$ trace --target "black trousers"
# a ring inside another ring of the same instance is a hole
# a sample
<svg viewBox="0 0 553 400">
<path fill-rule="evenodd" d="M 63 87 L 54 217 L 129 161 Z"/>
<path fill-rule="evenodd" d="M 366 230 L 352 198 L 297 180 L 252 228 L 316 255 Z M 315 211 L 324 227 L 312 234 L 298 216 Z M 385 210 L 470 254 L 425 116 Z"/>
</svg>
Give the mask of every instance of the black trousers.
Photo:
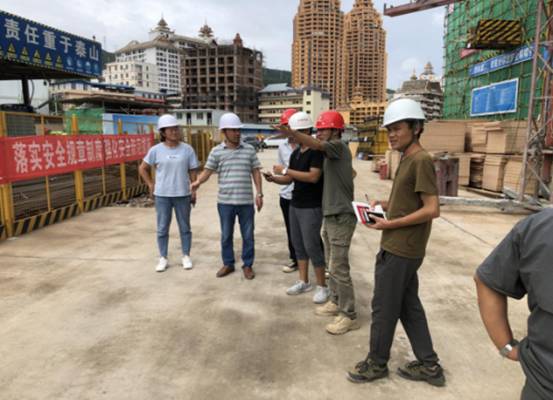
<svg viewBox="0 0 553 400">
<path fill-rule="evenodd" d="M 370 331 L 370 351 L 369 356 L 371 360 L 379 364 L 386 364 L 390 357 L 390 352 L 397 322 L 401 320 L 417 359 L 426 365 L 431 366 L 438 361 L 438 356 L 434 351 L 426 317 L 423 307 L 418 295 L 418 281 L 417 270 L 421 266 L 423 259 L 410 259 L 402 257 L 380 250 L 377 256 L 375 268 L 375 274 L 374 293 L 372 301 L 372 321 Z"/>
<path fill-rule="evenodd" d="M 286 228 L 288 245 L 289 253 L 289 258 L 295 262 L 297 261 L 295 251 L 291 240 L 290 225 L 289 215 L 289 211 L 291 200 L 283 199 L 285 198 L 280 197 L 280 206 L 284 219 Z"/>
</svg>

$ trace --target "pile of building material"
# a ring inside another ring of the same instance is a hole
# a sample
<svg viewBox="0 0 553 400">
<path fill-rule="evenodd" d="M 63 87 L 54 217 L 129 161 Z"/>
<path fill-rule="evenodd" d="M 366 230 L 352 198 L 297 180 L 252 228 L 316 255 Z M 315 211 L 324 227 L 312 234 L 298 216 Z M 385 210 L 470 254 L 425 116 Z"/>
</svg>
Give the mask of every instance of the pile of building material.
<svg viewBox="0 0 553 400">
<path fill-rule="evenodd" d="M 522 156 L 511 156 L 507 161 L 504 172 L 503 186 L 518 193 L 522 190 Z M 537 189 L 538 182 L 534 174 L 530 171 L 527 171 L 527 183 L 525 193 L 531 195 L 535 193 Z"/>
<path fill-rule="evenodd" d="M 502 192 L 505 187 L 517 193 L 521 190 L 522 156 L 526 139 L 527 121 L 442 120 L 428 122 L 421 137 L 421 144 L 436 160 L 444 156 L 458 159 L 458 184 L 495 192 Z M 383 160 L 373 166 L 373 171 L 381 171 L 381 176 L 390 179 L 394 177 L 400 162 L 400 153 L 388 149 Z M 536 177 L 528 171 L 526 194 L 534 194 L 538 185 Z M 384 168 L 380 170 L 382 163 Z"/>
<path fill-rule="evenodd" d="M 434 120 L 425 124 L 423 133 L 420 140 L 422 146 L 429 152 L 437 152 L 460 153 L 465 152 L 466 122 L 464 121 L 452 120 Z"/>
<path fill-rule="evenodd" d="M 476 188 L 482 188 L 483 176 L 484 165 L 485 159 L 485 154 L 477 153 L 470 153 L 470 167 L 469 184 L 468 186 Z"/>
<path fill-rule="evenodd" d="M 505 168 L 508 159 L 505 155 L 501 155 L 487 154 L 485 158 L 483 174 L 482 188 L 488 190 L 496 192 L 500 192 L 503 187 L 503 183 Z"/>
</svg>

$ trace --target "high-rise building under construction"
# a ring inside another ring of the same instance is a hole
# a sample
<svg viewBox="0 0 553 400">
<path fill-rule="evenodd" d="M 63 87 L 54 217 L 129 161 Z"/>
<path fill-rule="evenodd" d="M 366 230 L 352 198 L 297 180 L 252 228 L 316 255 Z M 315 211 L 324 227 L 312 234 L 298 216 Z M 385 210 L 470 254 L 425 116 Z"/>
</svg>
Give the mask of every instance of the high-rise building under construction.
<svg viewBox="0 0 553 400">
<path fill-rule="evenodd" d="M 371 0 L 356 0 L 352 10 L 344 17 L 339 0 L 301 0 L 294 21 L 294 36 L 292 48 L 292 83 L 293 87 L 308 86 L 316 86 L 331 92 L 331 103 L 333 107 L 350 104 L 355 92 L 361 92 L 364 99 L 370 102 L 385 102 L 386 66 L 385 35 L 380 14 L 376 10 Z"/>
<path fill-rule="evenodd" d="M 352 10 L 345 15 L 342 44 L 342 54 L 338 80 L 337 105 L 345 105 L 350 103 L 355 92 L 360 93 L 365 101 L 378 103 L 386 100 L 386 71 L 385 32 L 383 28 L 381 15 L 375 10 L 372 0 L 356 0 Z"/>
<path fill-rule="evenodd" d="M 340 0 L 301 0 L 294 21 L 294 37 L 292 47 L 292 87 L 317 87 L 331 93 L 331 104 L 335 104 L 335 95 L 337 91 L 337 71 L 340 65 L 340 55 L 343 27 L 343 14 L 340 10 Z"/>
</svg>

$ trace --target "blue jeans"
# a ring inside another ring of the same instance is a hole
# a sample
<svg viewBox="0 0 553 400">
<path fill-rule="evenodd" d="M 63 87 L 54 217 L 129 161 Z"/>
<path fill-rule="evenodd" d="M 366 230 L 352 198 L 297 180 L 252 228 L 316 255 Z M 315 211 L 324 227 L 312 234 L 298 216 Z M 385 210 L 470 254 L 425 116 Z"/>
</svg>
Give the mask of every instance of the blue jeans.
<svg viewBox="0 0 553 400">
<path fill-rule="evenodd" d="M 220 219 L 221 229 L 221 243 L 223 264 L 230 267 L 234 267 L 235 261 L 234 257 L 233 242 L 234 224 L 237 215 L 238 217 L 242 239 L 242 260 L 245 266 L 253 267 L 254 257 L 254 208 L 253 204 L 243 205 L 235 205 L 218 203 L 217 206 Z"/>
<path fill-rule="evenodd" d="M 179 197 L 171 197 L 155 196 L 155 205 L 157 217 L 157 241 L 160 254 L 161 257 L 167 257 L 168 253 L 169 230 L 171 222 L 173 208 L 175 212 L 180 234 L 182 251 L 183 255 L 189 255 L 191 247 L 192 234 L 190 226 L 191 200 L 191 196 Z"/>
</svg>

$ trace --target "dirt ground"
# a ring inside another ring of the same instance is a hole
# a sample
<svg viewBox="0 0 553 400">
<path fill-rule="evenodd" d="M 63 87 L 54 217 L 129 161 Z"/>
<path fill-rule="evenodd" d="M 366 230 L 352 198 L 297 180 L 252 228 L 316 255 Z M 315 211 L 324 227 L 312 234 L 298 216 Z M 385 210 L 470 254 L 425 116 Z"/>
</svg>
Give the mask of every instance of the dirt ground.
<svg viewBox="0 0 553 400">
<path fill-rule="evenodd" d="M 360 226 L 356 229 L 350 255 L 361 329 L 336 338 L 323 330 L 329 319 L 315 316 L 311 293 L 291 298 L 284 291 L 298 276 L 280 272 L 287 257 L 284 228 L 278 202 L 278 186 L 264 183 L 265 207 L 256 217 L 256 279 L 245 281 L 240 271 L 218 280 L 214 274 L 220 266 L 219 225 L 216 209 L 216 176 L 201 188 L 198 204 L 192 213 L 194 270 L 186 271 L 179 267 L 180 249 L 175 221 L 172 226 L 170 246 L 170 267 L 165 273 L 156 273 L 155 209 L 151 208 L 119 207 L 104 208 L 0 244 L 0 399 L 12 399 L 430 399 L 518 399 L 524 378 L 519 365 L 501 358 L 487 337 L 478 313 L 472 276 L 480 262 L 523 215 L 508 215 L 492 209 L 444 206 L 441 217 L 434 223 L 427 256 L 420 272 L 420 294 L 425 306 L 436 350 L 446 371 L 447 386 L 442 388 L 406 381 L 396 375 L 371 384 L 356 385 L 346 381 L 345 371 L 367 355 L 374 259 L 379 247 L 379 233 Z M 356 198 L 386 198 L 392 181 L 381 181 L 370 170 L 370 162 L 356 160 Z M 392 371 L 413 357 L 406 335 L 398 324 L 389 367 Z M 526 301 L 510 302 L 510 315 L 516 337 L 524 337 L 527 312 Z M 276 149 L 258 153 L 263 165 L 269 169 L 276 160 Z M 238 231 L 235 236 L 235 250 L 239 258 L 240 241 Z"/>
</svg>

